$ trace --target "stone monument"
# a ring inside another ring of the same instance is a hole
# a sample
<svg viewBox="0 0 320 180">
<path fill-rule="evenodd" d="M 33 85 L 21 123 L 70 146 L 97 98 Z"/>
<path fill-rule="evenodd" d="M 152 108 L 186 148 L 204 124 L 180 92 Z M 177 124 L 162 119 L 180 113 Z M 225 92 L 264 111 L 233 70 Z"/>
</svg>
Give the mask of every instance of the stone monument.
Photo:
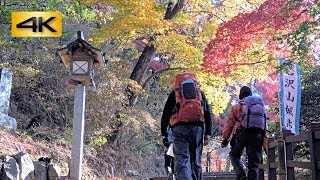
<svg viewBox="0 0 320 180">
<path fill-rule="evenodd" d="M 11 73 L 0 68 L 0 129 L 2 129 L 4 128 L 16 130 L 17 127 L 16 120 L 8 115 L 9 111 L 10 100 L 11 88 L 12 79 L 12 75 Z"/>
</svg>

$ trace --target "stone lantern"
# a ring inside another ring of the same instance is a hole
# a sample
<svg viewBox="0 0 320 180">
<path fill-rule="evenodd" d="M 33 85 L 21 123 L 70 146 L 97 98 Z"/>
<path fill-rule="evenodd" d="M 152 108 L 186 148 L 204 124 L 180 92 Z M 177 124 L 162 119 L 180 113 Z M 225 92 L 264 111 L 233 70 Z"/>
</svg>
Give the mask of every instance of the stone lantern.
<svg viewBox="0 0 320 180">
<path fill-rule="evenodd" d="M 104 57 L 105 53 L 101 50 L 94 47 L 86 41 L 84 40 L 83 35 L 81 31 L 77 32 L 78 38 L 74 41 L 70 43 L 65 47 L 57 50 L 57 52 L 61 59 L 61 61 L 65 66 L 65 67 L 70 69 L 70 75 L 68 81 L 69 84 L 74 85 L 82 84 L 85 86 L 92 86 L 95 90 L 95 84 L 93 80 L 94 75 L 93 64 L 97 64 L 100 66 L 105 66 L 106 64 Z"/>
</svg>

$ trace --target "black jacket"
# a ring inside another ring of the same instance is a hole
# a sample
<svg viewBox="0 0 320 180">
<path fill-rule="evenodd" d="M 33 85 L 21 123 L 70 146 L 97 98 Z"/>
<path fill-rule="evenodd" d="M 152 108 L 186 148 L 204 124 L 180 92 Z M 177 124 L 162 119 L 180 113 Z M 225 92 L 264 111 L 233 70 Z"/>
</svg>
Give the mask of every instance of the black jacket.
<svg viewBox="0 0 320 180">
<path fill-rule="evenodd" d="M 176 92 L 172 91 L 169 96 L 166 102 L 163 112 L 161 120 L 161 135 L 163 136 L 167 136 L 167 129 L 169 125 L 171 116 L 173 115 L 173 111 L 175 107 L 176 104 L 175 93 Z M 205 135 L 211 135 L 211 128 L 212 124 L 211 115 L 211 109 L 203 92 L 201 91 L 202 98 L 204 102 L 204 107 L 203 105 L 204 110 L 205 126 Z M 178 123 L 171 127 L 179 126 L 177 125 L 183 124 L 187 124 L 199 126 L 203 126 L 204 124 L 203 122 L 199 121 L 200 122 L 183 123 L 185 122 Z"/>
</svg>

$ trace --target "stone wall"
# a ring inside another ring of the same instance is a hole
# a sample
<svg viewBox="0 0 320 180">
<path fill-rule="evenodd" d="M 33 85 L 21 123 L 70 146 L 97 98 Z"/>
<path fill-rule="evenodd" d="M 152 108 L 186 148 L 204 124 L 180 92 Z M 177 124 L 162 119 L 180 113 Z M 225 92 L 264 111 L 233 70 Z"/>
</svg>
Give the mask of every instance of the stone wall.
<svg viewBox="0 0 320 180">
<path fill-rule="evenodd" d="M 62 179 L 61 176 L 61 169 L 57 166 L 54 164 L 50 162 L 50 159 L 45 157 L 39 158 L 39 160 L 33 161 L 28 154 L 24 152 L 21 152 L 13 156 L 0 157 L 0 179 L 3 180 L 58 180 Z"/>
</svg>

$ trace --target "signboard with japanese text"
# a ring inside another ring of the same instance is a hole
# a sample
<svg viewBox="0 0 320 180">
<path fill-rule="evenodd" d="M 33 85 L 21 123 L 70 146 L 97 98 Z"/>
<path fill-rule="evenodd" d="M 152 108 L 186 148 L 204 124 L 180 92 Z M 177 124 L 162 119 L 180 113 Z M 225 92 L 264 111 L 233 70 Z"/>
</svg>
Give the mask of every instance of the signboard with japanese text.
<svg viewBox="0 0 320 180">
<path fill-rule="evenodd" d="M 282 129 L 291 130 L 291 133 L 295 134 L 299 134 L 300 109 L 301 105 L 301 87 L 300 74 L 300 70 L 297 63 L 294 62 L 290 68 L 282 71 L 281 73 L 280 80 L 280 99 L 281 115 L 281 119 Z M 280 59 L 280 64 L 283 64 L 286 60 L 284 59 Z"/>
</svg>

